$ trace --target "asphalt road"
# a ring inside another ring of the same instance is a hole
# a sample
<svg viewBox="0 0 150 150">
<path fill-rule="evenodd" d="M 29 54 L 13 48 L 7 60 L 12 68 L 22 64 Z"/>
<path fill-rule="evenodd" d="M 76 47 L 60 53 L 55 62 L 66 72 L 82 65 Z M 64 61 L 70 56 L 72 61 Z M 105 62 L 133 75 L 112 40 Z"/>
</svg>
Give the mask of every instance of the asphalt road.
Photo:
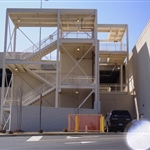
<svg viewBox="0 0 150 150">
<path fill-rule="evenodd" d="M 78 135 L 70 136 L 62 135 L 58 136 L 54 135 L 50 136 L 20 136 L 2 137 L 1 135 L 0 140 L 0 150 L 131 150 L 126 143 L 125 135 L 121 134 L 115 134 L 111 135 Z"/>
</svg>

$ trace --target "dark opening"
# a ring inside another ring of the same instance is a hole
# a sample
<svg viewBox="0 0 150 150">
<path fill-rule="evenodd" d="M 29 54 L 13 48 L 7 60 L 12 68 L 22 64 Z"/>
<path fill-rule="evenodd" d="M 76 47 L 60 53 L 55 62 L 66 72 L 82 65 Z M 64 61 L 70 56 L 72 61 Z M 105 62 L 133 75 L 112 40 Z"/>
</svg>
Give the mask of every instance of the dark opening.
<svg viewBox="0 0 150 150">
<path fill-rule="evenodd" d="M 103 71 L 100 71 L 100 83 L 116 83 L 114 84 L 119 83 L 120 71 L 118 70 L 112 71 L 107 70 Z"/>
<path fill-rule="evenodd" d="M 106 67 L 105 69 L 99 71 L 100 75 L 100 83 L 105 84 L 119 84 L 120 82 L 120 69 L 117 68 L 119 67 L 112 67 L 112 69 Z M 125 83 L 125 66 L 123 66 L 123 83 Z"/>
<path fill-rule="evenodd" d="M 5 87 L 11 87 L 11 83 L 10 82 L 12 74 L 12 72 L 8 69 L 6 69 L 5 80 Z M 2 75 L 3 71 L 4 70 L 0 69 L 0 87 L 2 87 Z"/>
</svg>

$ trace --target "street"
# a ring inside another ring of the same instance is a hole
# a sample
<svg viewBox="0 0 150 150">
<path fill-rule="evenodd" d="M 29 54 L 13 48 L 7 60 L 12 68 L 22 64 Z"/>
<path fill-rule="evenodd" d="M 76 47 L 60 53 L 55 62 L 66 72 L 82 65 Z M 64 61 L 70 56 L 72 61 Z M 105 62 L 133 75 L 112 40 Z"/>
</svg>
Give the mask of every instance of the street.
<svg viewBox="0 0 150 150">
<path fill-rule="evenodd" d="M 6 137 L 8 136 L 2 137 L 1 135 L 0 140 L 0 150 L 131 150 L 126 143 L 125 135 L 123 134 L 112 134 L 110 135 L 67 135 L 69 136 L 63 135 L 59 135 L 61 136 L 56 135 L 48 136 L 16 136 Z"/>
</svg>

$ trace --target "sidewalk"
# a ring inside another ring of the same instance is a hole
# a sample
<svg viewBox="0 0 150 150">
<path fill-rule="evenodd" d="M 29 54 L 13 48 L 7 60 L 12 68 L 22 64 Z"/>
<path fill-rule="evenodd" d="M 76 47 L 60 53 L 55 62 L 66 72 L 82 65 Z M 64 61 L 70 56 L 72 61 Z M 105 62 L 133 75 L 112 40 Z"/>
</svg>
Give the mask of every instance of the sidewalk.
<svg viewBox="0 0 150 150">
<path fill-rule="evenodd" d="M 75 136 L 90 135 L 109 135 L 107 134 L 112 135 L 122 135 L 127 133 L 125 132 L 108 132 L 110 133 L 106 132 L 103 133 L 99 132 L 45 132 L 41 133 L 37 132 L 19 132 L 9 133 L 5 132 L 7 133 L 0 133 L 0 137 L 13 136 L 62 136 L 60 135 L 65 136 Z"/>
<path fill-rule="evenodd" d="M 0 137 L 5 136 L 47 136 L 48 135 L 55 136 L 59 135 L 57 136 L 64 135 L 68 136 L 83 135 L 104 135 L 105 133 L 105 135 L 109 133 L 92 132 L 45 132 L 41 133 L 37 132 L 17 132 L 11 133 L 7 132 L 5 133 L 0 133 Z"/>
</svg>

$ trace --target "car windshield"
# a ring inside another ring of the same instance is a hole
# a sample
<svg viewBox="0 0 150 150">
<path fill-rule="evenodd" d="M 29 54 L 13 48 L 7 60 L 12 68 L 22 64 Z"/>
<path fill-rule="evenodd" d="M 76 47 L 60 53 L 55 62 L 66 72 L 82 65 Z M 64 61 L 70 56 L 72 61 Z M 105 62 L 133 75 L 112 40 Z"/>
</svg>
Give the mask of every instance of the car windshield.
<svg viewBox="0 0 150 150">
<path fill-rule="evenodd" d="M 126 111 L 113 111 L 112 113 L 112 117 L 116 117 L 119 118 L 117 117 L 121 118 L 125 118 L 130 117 L 130 114 Z"/>
</svg>

